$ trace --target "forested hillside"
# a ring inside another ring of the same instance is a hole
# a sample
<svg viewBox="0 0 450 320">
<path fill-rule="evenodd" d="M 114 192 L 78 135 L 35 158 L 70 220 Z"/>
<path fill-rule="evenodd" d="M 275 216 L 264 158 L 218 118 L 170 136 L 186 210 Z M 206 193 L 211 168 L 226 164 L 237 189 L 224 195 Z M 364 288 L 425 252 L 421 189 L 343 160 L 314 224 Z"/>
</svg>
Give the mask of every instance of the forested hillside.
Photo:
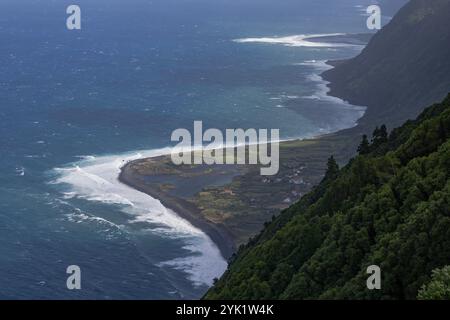
<svg viewBox="0 0 450 320">
<path fill-rule="evenodd" d="M 406 299 L 440 297 L 439 281 L 450 279 L 445 267 L 450 264 L 450 94 L 443 102 L 429 107 L 414 121 L 409 121 L 388 135 L 385 126 L 376 129 L 371 140 L 363 138 L 359 150 L 360 154 L 340 170 L 331 156 L 328 165 L 328 171 L 322 182 L 311 192 L 296 204 L 284 211 L 267 226 L 260 235 L 253 239 L 233 257 L 228 270 L 204 298 L 211 299 Z M 368 290 L 366 286 L 367 275 L 366 270 L 369 265 L 379 265 L 382 273 L 382 290 Z"/>
</svg>

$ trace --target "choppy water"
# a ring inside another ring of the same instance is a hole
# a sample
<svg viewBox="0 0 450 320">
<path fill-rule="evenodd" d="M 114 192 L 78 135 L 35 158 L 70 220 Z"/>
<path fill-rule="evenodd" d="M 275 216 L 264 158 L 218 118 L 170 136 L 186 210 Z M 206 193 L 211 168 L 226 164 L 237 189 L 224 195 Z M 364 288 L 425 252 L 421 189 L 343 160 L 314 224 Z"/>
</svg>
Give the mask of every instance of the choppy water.
<svg viewBox="0 0 450 320">
<path fill-rule="evenodd" d="M 82 9 L 82 31 L 66 31 L 65 24 L 67 1 L 37 0 L 3 0 L 0 4 L 0 166 L 0 298 L 70 298 L 127 299 L 199 298 L 227 266 L 215 245 L 203 233 L 162 206 L 159 201 L 120 184 L 117 179 L 120 166 L 127 160 L 164 153 L 170 144 L 170 133 L 177 128 L 192 128 L 193 120 L 203 120 L 205 127 L 226 128 L 280 128 L 282 138 L 306 137 L 354 125 L 363 110 L 326 96 L 326 88 L 318 73 L 324 69 L 324 60 L 348 57 L 359 53 L 360 47 L 307 42 L 307 35 L 317 34 L 365 32 L 365 18 L 360 10 L 371 1 L 243 0 L 187 0 L 80 0 L 76 2 Z M 66 268 L 74 263 L 82 269 L 82 291 L 69 291 L 66 287 Z M 324 113 L 318 118 L 305 111 L 315 107 Z M 294 101 L 295 108 L 286 108 L 284 104 Z"/>
</svg>

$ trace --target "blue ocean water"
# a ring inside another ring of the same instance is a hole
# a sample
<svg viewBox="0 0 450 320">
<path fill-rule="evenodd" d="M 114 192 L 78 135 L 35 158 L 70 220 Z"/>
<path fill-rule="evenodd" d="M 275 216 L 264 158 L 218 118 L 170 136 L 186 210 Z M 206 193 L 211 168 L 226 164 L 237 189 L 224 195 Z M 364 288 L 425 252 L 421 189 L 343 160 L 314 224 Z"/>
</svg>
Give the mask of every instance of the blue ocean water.
<svg viewBox="0 0 450 320">
<path fill-rule="evenodd" d="M 124 160 L 163 153 L 160 149 L 169 146 L 171 132 L 177 128 L 192 128 L 194 120 L 202 120 L 205 127 L 224 128 L 280 128 L 282 138 L 307 137 L 352 126 L 362 113 L 361 109 L 327 97 L 323 82 L 317 75 L 323 68 L 323 60 L 355 56 L 362 48 L 357 46 L 311 45 L 301 42 L 302 37 L 279 39 L 296 35 L 367 32 L 364 7 L 372 2 L 367 0 L 323 1 L 297 0 L 128 0 L 2 0 L 0 8 L 0 298 L 25 299 L 176 299 L 199 298 L 226 266 L 214 244 L 202 233 L 163 207 L 158 201 L 118 183 L 116 177 Z M 68 31 L 65 26 L 66 7 L 75 2 L 82 8 L 82 31 Z M 82 271 L 82 290 L 69 291 L 66 287 L 66 267 L 79 264 Z"/>
</svg>

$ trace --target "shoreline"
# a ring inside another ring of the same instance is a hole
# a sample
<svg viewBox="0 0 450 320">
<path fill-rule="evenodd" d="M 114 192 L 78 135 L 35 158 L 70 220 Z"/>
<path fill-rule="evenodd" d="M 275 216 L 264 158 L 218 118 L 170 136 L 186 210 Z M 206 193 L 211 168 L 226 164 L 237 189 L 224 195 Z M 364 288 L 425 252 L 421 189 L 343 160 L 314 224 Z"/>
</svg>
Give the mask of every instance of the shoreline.
<svg viewBox="0 0 450 320">
<path fill-rule="evenodd" d="M 236 238 L 228 228 L 222 223 L 213 222 L 207 219 L 201 214 L 201 210 L 193 203 L 186 200 L 181 197 L 173 196 L 165 192 L 151 186 L 142 180 L 142 175 L 138 174 L 132 167 L 150 159 L 160 161 L 169 155 L 159 155 L 154 157 L 148 157 L 129 161 L 120 168 L 120 173 L 118 177 L 118 181 L 159 201 L 166 208 L 173 211 L 176 215 L 185 220 L 206 234 L 219 250 L 223 258 L 227 261 L 231 258 L 233 254 L 237 252 L 238 246 L 236 243 Z M 316 135 L 310 138 L 301 138 L 279 141 L 280 147 L 287 146 L 292 143 L 313 142 L 325 141 L 328 137 L 333 137 L 342 130 L 336 132 Z M 246 174 L 243 173 L 239 175 L 242 177 Z"/>
<path fill-rule="evenodd" d="M 174 197 L 157 190 L 140 181 L 139 176 L 133 173 L 132 169 L 130 168 L 133 164 L 146 159 L 140 159 L 131 161 L 122 166 L 118 179 L 122 183 L 128 186 L 146 194 L 160 201 L 164 207 L 171 210 L 177 215 L 205 233 L 218 248 L 223 258 L 227 261 L 236 251 L 233 238 L 231 234 L 224 225 L 219 224 L 215 224 L 203 218 L 200 214 L 200 210 L 193 204 L 183 199 Z"/>
<path fill-rule="evenodd" d="M 142 181 L 142 177 L 135 173 L 131 168 L 135 164 L 144 161 L 149 158 L 134 160 L 127 163 L 121 167 L 118 179 L 120 182 L 128 186 L 146 194 L 160 201 L 164 207 L 171 210 L 181 218 L 186 220 L 194 226 L 204 232 L 218 248 L 223 258 L 228 261 L 231 256 L 237 251 L 237 246 L 235 243 L 235 239 L 228 228 L 221 223 L 215 223 L 206 219 L 201 213 L 201 210 L 194 204 L 180 197 L 171 196 L 166 192 L 161 191 L 154 188 Z M 316 135 L 310 138 L 298 138 L 279 141 L 280 145 L 284 143 L 307 140 L 319 141 L 327 136 L 339 134 L 341 132 L 358 127 L 360 118 L 355 122 L 355 126 L 328 133 Z M 336 65 L 343 61 L 337 60 L 326 60 L 325 64 L 331 68 L 318 73 L 325 85 L 328 89 L 326 93 L 327 96 L 341 99 L 343 102 L 347 102 L 338 96 L 329 94 L 331 90 L 329 86 L 331 82 L 323 76 L 326 71 L 333 69 Z"/>
<path fill-rule="evenodd" d="M 169 154 L 162 154 L 155 156 L 147 157 L 129 161 L 122 166 L 118 177 L 118 181 L 159 201 L 166 208 L 173 211 L 179 217 L 187 221 L 195 227 L 199 229 L 209 237 L 218 248 L 223 258 L 227 261 L 238 249 L 235 242 L 235 238 L 227 227 L 220 223 L 215 223 L 204 218 L 201 214 L 201 210 L 194 204 L 180 197 L 170 195 L 166 192 L 156 189 L 142 181 L 142 176 L 136 173 L 131 167 L 149 159 L 162 159 L 171 155 Z M 285 139 L 277 141 L 280 147 L 284 144 L 306 141 L 317 141 L 337 132 L 318 134 L 308 138 L 299 138 Z M 192 152 L 197 151 L 193 148 Z M 227 150 L 227 147 L 222 148 Z"/>
</svg>

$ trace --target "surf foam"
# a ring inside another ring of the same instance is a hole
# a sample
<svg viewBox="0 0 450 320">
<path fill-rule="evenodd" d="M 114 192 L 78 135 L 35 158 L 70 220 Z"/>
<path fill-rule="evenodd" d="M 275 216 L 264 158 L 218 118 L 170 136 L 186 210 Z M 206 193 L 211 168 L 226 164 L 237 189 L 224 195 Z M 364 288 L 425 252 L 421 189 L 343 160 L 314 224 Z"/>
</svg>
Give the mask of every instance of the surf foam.
<svg viewBox="0 0 450 320">
<path fill-rule="evenodd" d="M 323 79 L 323 78 L 320 74 L 328 70 L 333 69 L 333 66 L 327 64 L 326 60 L 308 60 L 298 64 L 312 67 L 316 72 L 309 74 L 307 78 L 312 82 L 316 83 L 316 90 L 314 94 L 308 96 L 304 96 L 301 98 L 325 101 L 340 105 L 342 107 L 351 109 L 359 112 L 359 118 L 363 116 L 366 109 L 366 107 L 353 105 L 346 101 L 338 97 L 331 96 L 329 95 L 330 89 L 328 85 L 330 82 Z"/>
<path fill-rule="evenodd" d="M 235 42 L 240 43 L 255 43 L 276 44 L 280 44 L 291 47 L 299 47 L 322 48 L 347 47 L 355 45 L 340 43 L 332 43 L 313 41 L 308 41 L 308 39 L 317 38 L 337 36 L 342 36 L 346 33 L 332 33 L 328 34 L 319 34 L 301 35 L 297 35 L 281 37 L 272 37 L 250 38 L 245 38 L 232 40 Z"/>
<path fill-rule="evenodd" d="M 70 189 L 63 193 L 63 199 L 74 198 L 79 198 L 91 201 L 119 205 L 122 211 L 130 216 L 130 223 L 141 222 L 146 222 L 154 226 L 151 230 L 161 236 L 177 239 L 182 239 L 187 245 L 183 248 L 190 252 L 188 257 L 179 258 L 161 263 L 160 266 L 168 266 L 178 270 L 182 270 L 187 273 L 187 277 L 196 285 L 211 285 L 214 278 L 219 277 L 226 270 L 227 264 L 217 247 L 208 236 L 172 211 L 164 207 L 160 201 L 119 182 L 118 178 L 121 167 L 129 161 L 150 157 L 170 154 L 170 148 L 155 150 L 96 157 L 91 156 L 82 158 L 82 160 L 62 168 L 56 168 L 57 178 L 51 182 L 57 184 L 63 184 Z"/>
</svg>

